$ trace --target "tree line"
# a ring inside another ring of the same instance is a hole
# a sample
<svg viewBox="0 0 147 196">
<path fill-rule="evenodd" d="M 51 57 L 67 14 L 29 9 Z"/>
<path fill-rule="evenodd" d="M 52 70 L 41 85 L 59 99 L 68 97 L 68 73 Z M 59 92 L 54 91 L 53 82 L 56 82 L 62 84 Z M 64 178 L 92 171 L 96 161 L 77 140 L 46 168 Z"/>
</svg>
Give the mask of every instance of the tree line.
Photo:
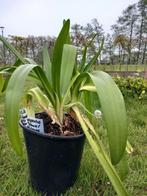
<svg viewBox="0 0 147 196">
<path fill-rule="evenodd" d="M 78 47 L 78 59 L 80 60 L 82 52 L 84 47 L 90 43 L 87 53 L 87 59 L 91 58 L 98 49 L 104 37 L 105 39 L 103 51 L 100 56 L 96 63 L 97 64 L 133 64 L 147 64 L 147 0 L 139 0 L 139 2 L 128 6 L 124 11 L 123 9 L 121 16 L 117 20 L 115 24 L 111 26 L 112 33 L 105 33 L 103 27 L 96 18 L 93 19 L 88 23 L 84 26 L 77 24 L 72 25 L 71 30 L 71 42 Z M 41 63 L 42 48 L 45 43 L 48 44 L 49 51 L 51 54 L 56 38 L 54 37 L 46 36 L 37 36 L 39 37 L 31 36 L 26 37 L 14 36 L 10 36 L 6 38 L 11 42 L 13 46 L 17 49 L 25 56 L 29 58 L 33 58 L 36 62 Z M 0 64 L 12 64 L 15 57 L 7 50 L 3 46 L 0 42 Z M 94 40 L 91 42 L 92 38 Z"/>
</svg>

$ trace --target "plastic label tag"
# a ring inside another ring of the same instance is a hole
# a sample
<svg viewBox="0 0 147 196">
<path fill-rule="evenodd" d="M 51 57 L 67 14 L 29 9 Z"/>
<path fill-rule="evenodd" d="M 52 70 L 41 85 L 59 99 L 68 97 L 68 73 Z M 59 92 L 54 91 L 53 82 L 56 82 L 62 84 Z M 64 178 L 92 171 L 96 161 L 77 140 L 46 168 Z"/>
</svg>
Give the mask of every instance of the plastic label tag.
<svg viewBox="0 0 147 196">
<path fill-rule="evenodd" d="M 28 117 L 27 112 L 27 110 L 25 109 L 21 109 L 20 112 L 21 117 L 21 121 L 24 126 L 33 130 L 40 133 L 44 133 L 44 130 L 43 119 L 34 118 L 32 117 Z"/>
</svg>

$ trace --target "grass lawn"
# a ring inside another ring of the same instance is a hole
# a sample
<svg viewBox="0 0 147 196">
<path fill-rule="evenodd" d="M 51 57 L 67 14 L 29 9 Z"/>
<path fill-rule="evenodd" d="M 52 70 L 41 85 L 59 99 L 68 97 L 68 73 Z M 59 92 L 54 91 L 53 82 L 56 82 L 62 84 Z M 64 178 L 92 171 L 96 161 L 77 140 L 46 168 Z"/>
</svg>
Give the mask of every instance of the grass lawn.
<svg viewBox="0 0 147 196">
<path fill-rule="evenodd" d="M 124 182 L 124 183 L 128 190 L 130 195 L 137 196 L 143 196 L 147 195 L 147 140 L 146 136 L 147 124 L 147 100 L 141 101 L 130 99 L 126 100 L 127 113 L 128 111 L 129 135 L 129 139 L 135 150 L 133 154 L 127 156 L 129 165 L 129 174 Z M 18 157 L 12 149 L 8 140 L 4 126 L 3 111 L 4 111 L 3 102 L 3 98 L 1 98 L 0 103 L 0 196 L 34 196 L 36 195 L 31 189 L 28 185 L 28 170 L 27 165 L 26 154 L 24 153 L 23 157 Z M 115 195 L 112 187 L 108 179 L 105 175 L 102 169 L 99 165 L 92 152 L 88 144 L 86 144 L 80 170 L 79 176 L 74 186 L 64 195 L 75 196 L 99 196 L 97 195 L 111 196 Z"/>
<path fill-rule="evenodd" d="M 147 65 L 98 65 L 94 67 L 99 70 L 110 71 L 147 71 Z"/>
</svg>

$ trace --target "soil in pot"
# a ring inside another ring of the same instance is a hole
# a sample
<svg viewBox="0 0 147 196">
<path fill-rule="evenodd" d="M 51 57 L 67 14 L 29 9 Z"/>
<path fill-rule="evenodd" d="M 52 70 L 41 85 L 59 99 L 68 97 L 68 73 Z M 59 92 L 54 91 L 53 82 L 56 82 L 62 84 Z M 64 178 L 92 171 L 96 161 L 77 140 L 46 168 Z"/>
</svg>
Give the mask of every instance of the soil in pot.
<svg viewBox="0 0 147 196">
<path fill-rule="evenodd" d="M 46 112 L 41 112 L 43 113 L 38 113 L 36 114 L 36 118 L 43 119 L 44 127 L 44 132 L 47 134 L 51 135 L 66 136 L 73 136 L 82 134 L 83 132 L 80 125 L 71 115 L 72 114 L 66 113 L 64 116 L 63 124 L 61 128 L 59 124 L 53 122 L 53 121 Z"/>
</svg>

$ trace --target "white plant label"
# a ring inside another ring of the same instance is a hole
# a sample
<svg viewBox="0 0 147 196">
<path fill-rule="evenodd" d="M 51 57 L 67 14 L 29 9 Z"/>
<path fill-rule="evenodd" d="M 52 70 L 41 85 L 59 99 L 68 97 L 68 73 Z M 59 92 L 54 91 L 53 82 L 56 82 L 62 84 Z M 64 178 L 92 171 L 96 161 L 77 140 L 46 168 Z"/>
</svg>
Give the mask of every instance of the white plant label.
<svg viewBox="0 0 147 196">
<path fill-rule="evenodd" d="M 43 119 L 41 119 L 30 117 L 27 115 L 27 110 L 25 109 L 21 109 L 20 112 L 21 117 L 21 121 L 24 126 L 33 130 L 40 133 L 44 133 L 44 130 Z"/>
</svg>

